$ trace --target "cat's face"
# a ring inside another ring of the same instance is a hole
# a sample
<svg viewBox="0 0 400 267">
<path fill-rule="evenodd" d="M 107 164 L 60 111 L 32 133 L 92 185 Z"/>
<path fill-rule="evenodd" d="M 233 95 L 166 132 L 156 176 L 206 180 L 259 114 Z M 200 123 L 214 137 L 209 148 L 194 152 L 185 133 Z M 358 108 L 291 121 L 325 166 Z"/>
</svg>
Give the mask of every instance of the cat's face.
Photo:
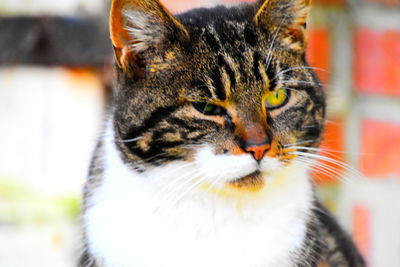
<svg viewBox="0 0 400 267">
<path fill-rule="evenodd" d="M 318 146 L 323 123 L 325 110 L 324 96 L 315 75 L 305 62 L 305 47 L 304 30 L 308 9 L 307 0 L 275 0 L 229 9 L 221 8 L 193 11 L 175 18 L 155 0 L 147 1 L 114 1 L 111 16 L 111 32 L 118 62 L 118 85 L 116 89 L 114 122 L 117 142 L 125 161 L 143 172 L 157 166 L 161 167 L 179 161 L 187 161 L 206 177 L 205 182 L 212 183 L 216 181 L 238 188 L 260 187 L 263 183 L 262 177 L 290 165 L 295 159 L 293 146 Z"/>
</svg>

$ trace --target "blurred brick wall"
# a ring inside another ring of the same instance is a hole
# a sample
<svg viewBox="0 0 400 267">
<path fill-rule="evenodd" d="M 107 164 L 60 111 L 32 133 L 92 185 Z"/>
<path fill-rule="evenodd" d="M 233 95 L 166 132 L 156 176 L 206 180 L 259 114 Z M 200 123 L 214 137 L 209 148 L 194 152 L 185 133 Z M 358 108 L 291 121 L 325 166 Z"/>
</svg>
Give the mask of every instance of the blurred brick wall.
<svg viewBox="0 0 400 267">
<path fill-rule="evenodd" d="M 321 154 L 349 163 L 354 169 L 362 171 L 360 177 L 354 172 L 334 163 L 324 162 L 331 174 L 314 173 L 315 181 L 319 186 L 319 191 L 329 208 L 339 216 L 341 222 L 352 234 L 371 267 L 400 267 L 400 111 L 400 0 L 314 0 L 308 33 L 309 34 L 307 59 L 311 65 L 319 68 L 318 74 L 328 95 L 328 120 L 326 126 L 325 142 L 321 146 L 327 150 Z M 93 0 L 79 6 L 65 0 L 61 6 L 57 1 L 58 10 L 54 11 L 46 1 L 41 0 L 35 12 L 43 10 L 42 6 L 47 6 L 51 14 L 70 15 L 73 9 L 78 15 L 103 12 L 103 6 L 99 4 L 93 8 Z M 175 13 L 183 12 L 191 8 L 209 6 L 220 4 L 232 5 L 240 2 L 254 2 L 250 0 L 161 0 Z M 0 6 L 0 10 L 5 10 L 12 15 L 14 10 L 20 10 L 20 7 L 14 7 L 18 1 L 6 0 Z M 90 70 L 82 70 L 88 75 L 94 75 Z M 14 240 L 15 236 L 10 236 L 9 240 Z M 78 78 L 80 85 L 84 80 Z M 30 266 L 46 266 L 42 264 Z M 11 78 L 8 74 L 3 77 Z"/>
<path fill-rule="evenodd" d="M 320 184 L 323 193 L 329 196 L 340 186 L 339 194 L 335 196 L 335 203 L 330 207 L 339 214 L 342 222 L 352 233 L 355 240 L 368 262 L 368 266 L 400 266 L 400 215 L 400 205 L 398 205 L 400 198 L 400 1 L 375 1 L 315 0 L 309 31 L 309 43 L 308 60 L 311 65 L 328 70 L 319 74 L 327 92 L 329 108 L 325 139 L 322 147 L 330 149 L 326 154 L 343 160 L 362 173 L 358 178 L 354 171 L 345 170 L 336 164 L 328 164 L 339 171 L 342 175 L 316 175 L 316 182 Z"/>
</svg>

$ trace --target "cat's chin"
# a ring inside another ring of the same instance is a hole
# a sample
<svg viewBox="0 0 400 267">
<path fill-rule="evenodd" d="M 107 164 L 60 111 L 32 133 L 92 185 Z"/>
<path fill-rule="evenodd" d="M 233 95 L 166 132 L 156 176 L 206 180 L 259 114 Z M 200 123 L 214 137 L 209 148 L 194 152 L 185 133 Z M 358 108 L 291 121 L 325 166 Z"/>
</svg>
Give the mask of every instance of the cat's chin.
<svg viewBox="0 0 400 267">
<path fill-rule="evenodd" d="M 254 191 L 258 191 L 262 189 L 265 183 L 264 177 L 263 176 L 260 171 L 256 171 L 252 173 L 243 177 L 236 179 L 233 180 L 227 183 L 228 186 L 238 190 Z"/>
</svg>

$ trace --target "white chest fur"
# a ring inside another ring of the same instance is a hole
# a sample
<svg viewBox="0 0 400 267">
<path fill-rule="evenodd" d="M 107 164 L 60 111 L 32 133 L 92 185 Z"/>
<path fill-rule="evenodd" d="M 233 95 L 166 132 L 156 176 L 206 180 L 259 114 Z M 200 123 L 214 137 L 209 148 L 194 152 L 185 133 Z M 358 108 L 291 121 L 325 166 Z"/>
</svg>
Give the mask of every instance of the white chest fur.
<svg viewBox="0 0 400 267">
<path fill-rule="evenodd" d="M 283 181 L 277 181 L 270 189 L 267 181 L 265 190 L 253 196 L 246 196 L 236 199 L 192 187 L 189 194 L 181 194 L 181 198 L 176 198 L 179 184 L 169 182 L 170 187 L 160 186 L 168 181 L 169 177 L 175 177 L 186 168 L 193 168 L 182 163 L 177 163 L 143 174 L 136 173 L 127 168 L 120 158 L 115 146 L 111 140 L 105 140 L 105 171 L 103 183 L 90 200 L 91 206 L 84 215 L 90 252 L 103 261 L 105 266 L 125 267 L 247 267 L 292 266 L 293 260 L 305 237 L 307 216 L 312 204 L 312 189 L 304 166 L 294 164 L 285 170 Z"/>
</svg>

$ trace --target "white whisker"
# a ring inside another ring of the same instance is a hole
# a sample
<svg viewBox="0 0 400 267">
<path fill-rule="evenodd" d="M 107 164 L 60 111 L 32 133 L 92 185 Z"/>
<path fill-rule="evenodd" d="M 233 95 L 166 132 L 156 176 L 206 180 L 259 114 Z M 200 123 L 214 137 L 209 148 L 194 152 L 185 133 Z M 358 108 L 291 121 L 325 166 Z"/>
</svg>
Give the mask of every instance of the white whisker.
<svg viewBox="0 0 400 267">
<path fill-rule="evenodd" d="M 313 160 L 299 156 L 296 160 L 306 163 L 311 164 L 310 168 L 314 171 L 318 173 L 324 174 L 329 176 L 333 175 L 333 176 L 338 178 L 343 182 L 347 184 L 353 180 L 346 179 L 342 171 L 336 169 L 331 166 L 324 164 L 326 163 L 315 161 L 317 160 Z"/>
<path fill-rule="evenodd" d="M 288 16 L 288 14 L 285 14 L 285 15 L 282 19 L 279 26 L 274 34 L 272 41 L 268 50 L 268 52 L 266 62 L 266 70 L 268 70 L 271 62 L 272 60 L 272 52 L 275 42 L 276 39 L 283 24 L 286 20 Z"/>
<path fill-rule="evenodd" d="M 288 154 L 296 155 L 318 159 L 324 161 L 326 161 L 341 167 L 353 174 L 357 176 L 358 178 L 362 178 L 362 175 L 355 169 L 349 165 L 341 161 L 324 156 L 316 154 L 307 153 L 303 152 L 296 151 L 294 152 L 289 152 Z"/>
<path fill-rule="evenodd" d="M 310 143 L 317 141 L 314 139 L 309 139 L 307 140 L 302 140 L 292 144 L 288 144 L 284 145 L 285 148 L 289 148 L 289 147 L 301 144 Z"/>
<path fill-rule="evenodd" d="M 329 84 L 327 84 L 319 82 L 306 81 L 300 80 L 282 80 L 279 82 L 284 83 L 296 83 L 305 84 L 316 85 L 325 86 L 329 86 Z"/>
<path fill-rule="evenodd" d="M 114 140 L 117 142 L 124 143 L 135 142 L 143 138 L 144 137 L 137 137 L 135 138 L 123 140 Z"/>
<path fill-rule="evenodd" d="M 339 155 L 339 153 L 344 154 L 344 152 L 337 150 L 333 150 L 321 148 L 309 147 L 295 146 L 293 146 L 289 148 L 304 150 L 315 151 L 313 152 L 323 153 L 328 155 L 338 160 L 341 160 L 341 158 Z M 332 152 L 336 152 L 336 154 L 334 153 Z"/>
<path fill-rule="evenodd" d="M 293 70 L 303 69 L 307 69 L 318 70 L 328 72 L 325 70 L 320 68 L 308 66 L 296 66 L 298 67 L 294 67 L 286 69 L 278 73 L 271 81 L 273 81 L 277 79 L 277 78 L 283 74 Z"/>
<path fill-rule="evenodd" d="M 305 91 L 292 88 L 286 87 L 282 87 L 284 86 L 280 87 L 281 88 L 288 90 L 296 91 L 296 92 L 304 95 L 308 95 L 307 94 Z"/>
<path fill-rule="evenodd" d="M 183 176 L 182 175 L 180 179 L 179 177 L 179 181 L 183 181 L 183 182 L 178 184 L 180 185 L 170 191 L 170 193 L 163 198 L 163 202 L 170 203 L 168 202 L 175 203 L 174 201 L 170 201 L 173 196 L 178 193 L 182 190 L 189 184 L 198 179 L 199 174 L 198 170 L 192 170 L 192 171 Z"/>
<path fill-rule="evenodd" d="M 214 188 L 220 181 L 223 177 L 224 176 L 220 175 L 216 177 L 214 181 L 210 184 L 207 190 L 207 192 L 210 192 L 212 188 Z"/>
<path fill-rule="evenodd" d="M 193 169 L 189 171 L 191 172 L 184 173 L 177 177 L 176 177 L 163 186 L 157 193 L 155 197 L 160 196 L 166 192 L 167 191 L 171 189 L 177 184 L 181 182 L 183 180 L 187 179 L 187 176 L 190 175 L 195 172 Z M 179 171 L 182 169 L 186 168 L 189 166 L 194 164 L 195 163 L 191 163 L 180 167 L 176 169 L 174 169 L 163 175 L 161 176 L 167 178 L 169 174 Z M 162 177 L 161 180 L 163 179 Z"/>
<path fill-rule="evenodd" d="M 191 192 L 199 185 L 203 182 L 207 180 L 208 177 L 204 176 L 199 179 L 193 184 L 185 191 L 176 197 L 172 202 L 172 206 L 174 206 L 186 196 Z M 190 180 L 193 181 L 194 179 Z"/>
<path fill-rule="evenodd" d="M 178 170 L 180 172 L 179 175 L 174 177 L 165 184 L 161 188 L 158 193 L 161 195 L 162 194 L 166 191 L 173 188 L 174 186 L 183 180 L 186 180 L 188 176 L 190 176 L 195 172 L 193 169 L 187 170 L 186 171 L 182 170 L 190 166 L 191 165 L 186 165 L 180 167 L 176 169 L 171 170 L 165 174 L 162 175 L 159 179 L 162 183 L 163 181 L 168 179 L 170 175 L 176 175 Z"/>
</svg>

